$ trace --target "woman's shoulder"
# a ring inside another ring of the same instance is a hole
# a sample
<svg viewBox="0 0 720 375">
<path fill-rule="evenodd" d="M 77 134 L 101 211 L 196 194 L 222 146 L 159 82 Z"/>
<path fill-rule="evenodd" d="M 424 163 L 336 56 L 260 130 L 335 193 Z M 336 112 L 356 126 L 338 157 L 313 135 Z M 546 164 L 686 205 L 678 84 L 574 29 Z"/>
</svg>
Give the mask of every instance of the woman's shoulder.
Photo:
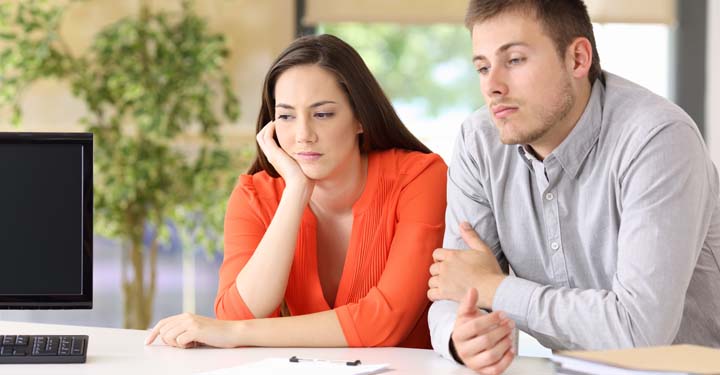
<svg viewBox="0 0 720 375">
<path fill-rule="evenodd" d="M 284 187 L 284 181 L 280 178 L 271 177 L 266 171 L 262 171 L 252 174 L 243 174 L 239 176 L 233 190 L 231 200 L 245 200 L 258 203 L 262 202 L 276 205 L 279 201 Z"/>
<path fill-rule="evenodd" d="M 377 160 L 377 164 L 383 172 L 382 175 L 406 175 L 414 177 L 426 173 L 445 174 L 447 170 L 447 165 L 439 155 L 434 153 L 426 153 L 415 151 L 400 149 L 388 149 L 390 150 L 376 151 L 371 156 Z"/>
</svg>

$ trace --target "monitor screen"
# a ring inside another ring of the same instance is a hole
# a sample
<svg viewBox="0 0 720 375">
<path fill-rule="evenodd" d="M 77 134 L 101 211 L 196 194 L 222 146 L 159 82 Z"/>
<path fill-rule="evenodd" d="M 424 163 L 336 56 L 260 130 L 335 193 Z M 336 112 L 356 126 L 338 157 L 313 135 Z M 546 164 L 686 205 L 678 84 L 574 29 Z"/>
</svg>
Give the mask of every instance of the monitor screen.
<svg viewBox="0 0 720 375">
<path fill-rule="evenodd" d="M 92 308 L 92 133 L 0 133 L 0 308 Z"/>
</svg>

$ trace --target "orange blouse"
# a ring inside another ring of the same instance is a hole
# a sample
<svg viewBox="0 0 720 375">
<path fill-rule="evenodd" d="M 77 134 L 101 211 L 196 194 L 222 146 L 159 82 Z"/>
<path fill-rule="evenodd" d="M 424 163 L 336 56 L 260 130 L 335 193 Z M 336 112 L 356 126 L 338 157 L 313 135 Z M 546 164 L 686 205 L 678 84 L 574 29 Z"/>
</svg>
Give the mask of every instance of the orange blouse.
<svg viewBox="0 0 720 375">
<path fill-rule="evenodd" d="M 348 250 L 336 297 L 335 312 L 350 347 L 395 346 L 431 348 L 426 314 L 430 305 L 426 295 L 433 250 L 442 246 L 446 200 L 446 165 L 438 155 L 392 149 L 369 154 L 367 179 L 364 191 L 353 206 L 353 222 Z M 218 292 L 214 310 L 219 319 L 238 320 L 254 318 L 236 288 L 235 281 L 237 275 L 251 257 L 270 223 L 278 206 L 285 184 L 281 178 L 272 178 L 265 172 L 241 176 L 229 200 L 225 221 L 224 260 L 220 270 Z M 316 219 L 308 206 L 303 214 L 285 296 L 285 300 L 292 316 L 331 310 L 322 292 L 317 266 Z M 279 316 L 279 309 L 271 316 Z"/>
</svg>

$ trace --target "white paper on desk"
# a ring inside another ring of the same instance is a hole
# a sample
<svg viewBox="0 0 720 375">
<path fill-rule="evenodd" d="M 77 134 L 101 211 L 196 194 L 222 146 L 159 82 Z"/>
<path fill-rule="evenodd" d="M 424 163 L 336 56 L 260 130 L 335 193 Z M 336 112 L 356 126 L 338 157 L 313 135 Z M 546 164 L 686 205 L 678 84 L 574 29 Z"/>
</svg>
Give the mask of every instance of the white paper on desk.
<svg viewBox="0 0 720 375">
<path fill-rule="evenodd" d="M 221 369 L 208 372 L 204 372 L 197 375 L 270 375 L 285 374 L 300 375 L 304 374 L 321 375 L 362 375 L 375 374 L 387 368 L 389 364 L 366 365 L 350 366 L 340 363 L 316 362 L 291 362 L 286 358 L 268 358 L 261 361 L 254 362 L 234 367 Z"/>
</svg>

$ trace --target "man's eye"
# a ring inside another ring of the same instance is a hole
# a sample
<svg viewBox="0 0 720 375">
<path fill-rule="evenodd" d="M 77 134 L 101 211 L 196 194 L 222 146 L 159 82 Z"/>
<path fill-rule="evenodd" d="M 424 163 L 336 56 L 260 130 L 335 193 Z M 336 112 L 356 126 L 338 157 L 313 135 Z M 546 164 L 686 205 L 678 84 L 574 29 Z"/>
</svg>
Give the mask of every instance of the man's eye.
<svg viewBox="0 0 720 375">
<path fill-rule="evenodd" d="M 480 67 L 476 69 L 479 74 L 484 75 L 489 71 L 489 67 Z"/>
<path fill-rule="evenodd" d="M 514 59 L 510 59 L 508 62 L 509 65 L 517 65 L 525 61 L 525 58 L 512 58 Z"/>
</svg>

